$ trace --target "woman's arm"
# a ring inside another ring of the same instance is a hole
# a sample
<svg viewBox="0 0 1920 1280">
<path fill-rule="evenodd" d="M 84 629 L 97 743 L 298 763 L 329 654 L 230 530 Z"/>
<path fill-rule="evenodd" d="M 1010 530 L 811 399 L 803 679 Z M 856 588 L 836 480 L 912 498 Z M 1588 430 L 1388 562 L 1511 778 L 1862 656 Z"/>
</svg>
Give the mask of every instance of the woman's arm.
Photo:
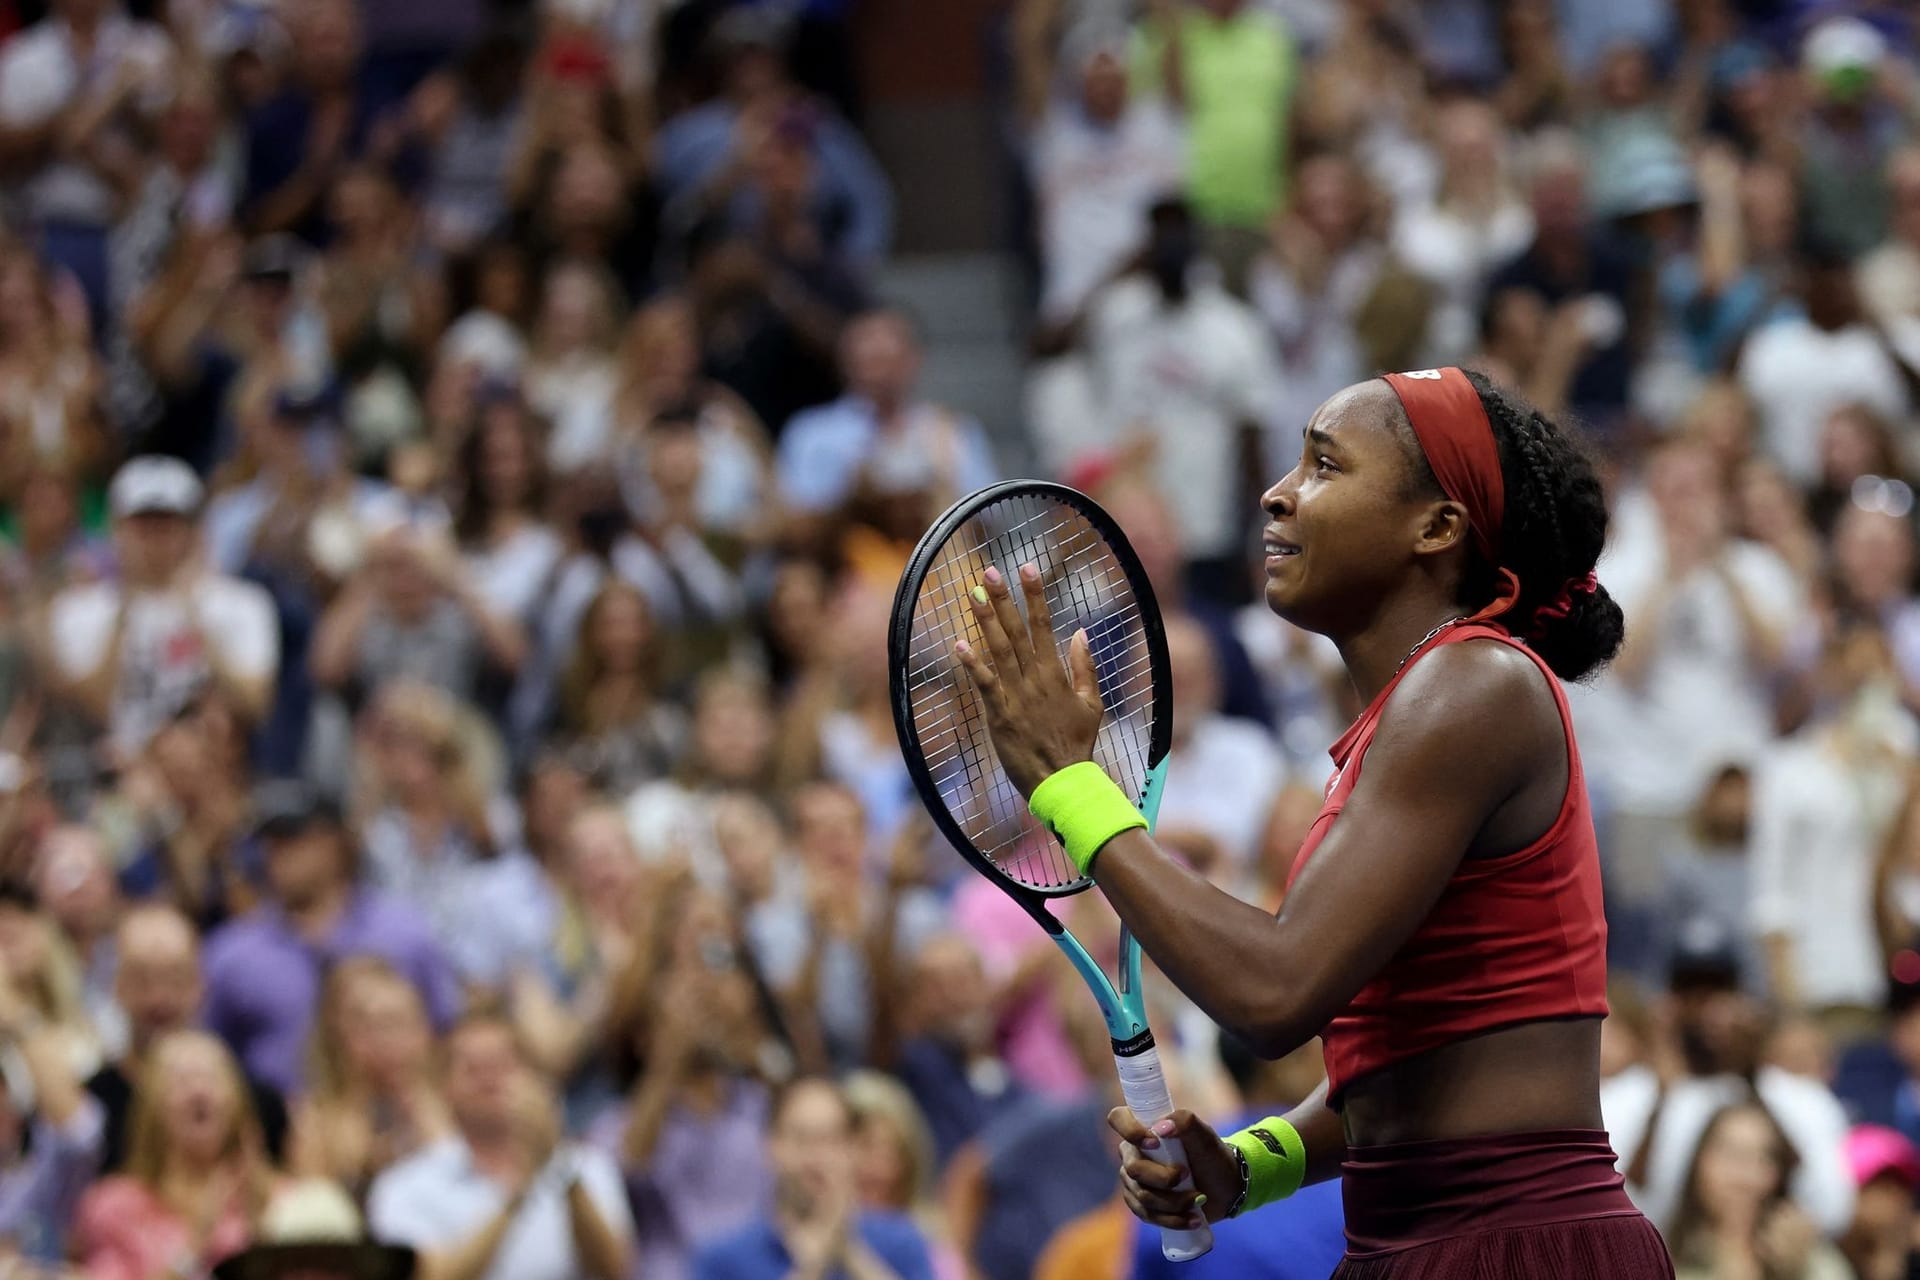
<svg viewBox="0 0 1920 1280">
<path fill-rule="evenodd" d="M 1390 699 L 1348 803 L 1291 889 L 1277 918 L 1228 894 L 1171 858 L 1140 828 L 1123 832 L 1102 847 L 1091 870 L 1111 905 L 1166 975 L 1211 1018 L 1264 1056 L 1278 1057 L 1308 1041 L 1371 979 L 1425 918 L 1478 833 L 1500 806 L 1524 787 L 1543 759 L 1566 758 L 1565 729 L 1531 659 L 1504 647 L 1455 645 L 1436 650 L 1409 672 Z M 1057 770 L 1089 759 L 1102 715 L 1093 664 L 1083 633 L 1070 646 L 1071 673 L 1050 655 L 1058 653 L 1040 575 L 1022 576 L 1030 622 L 1021 617 L 1005 578 L 992 570 L 973 604 L 986 652 L 965 648 L 958 654 L 979 692 L 999 759 L 1024 795 Z"/>
</svg>

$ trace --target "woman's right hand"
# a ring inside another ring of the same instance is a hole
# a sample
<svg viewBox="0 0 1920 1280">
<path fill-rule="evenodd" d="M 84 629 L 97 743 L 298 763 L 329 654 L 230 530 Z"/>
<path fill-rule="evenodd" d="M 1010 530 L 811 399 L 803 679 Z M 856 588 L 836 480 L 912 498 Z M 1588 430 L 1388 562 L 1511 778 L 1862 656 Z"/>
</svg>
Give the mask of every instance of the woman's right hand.
<svg viewBox="0 0 1920 1280">
<path fill-rule="evenodd" d="M 1163 1228 L 1181 1230 L 1197 1227 L 1202 1216 L 1208 1223 L 1222 1219 L 1238 1198 L 1241 1188 L 1238 1157 L 1212 1128 L 1189 1111 L 1179 1110 L 1149 1129 L 1124 1105 L 1109 1112 L 1108 1125 L 1122 1139 L 1119 1150 L 1123 1199 L 1132 1213 L 1142 1221 Z M 1192 1186 L 1186 1190 L 1175 1189 L 1186 1169 L 1157 1160 L 1162 1138 L 1178 1138 L 1192 1174 Z"/>
</svg>

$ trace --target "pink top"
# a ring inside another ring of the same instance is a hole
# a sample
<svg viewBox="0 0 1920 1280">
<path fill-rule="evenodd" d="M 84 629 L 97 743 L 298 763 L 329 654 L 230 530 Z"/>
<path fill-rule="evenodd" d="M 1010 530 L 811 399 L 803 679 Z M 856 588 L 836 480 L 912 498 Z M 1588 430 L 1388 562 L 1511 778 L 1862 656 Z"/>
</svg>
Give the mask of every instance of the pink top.
<svg viewBox="0 0 1920 1280">
<path fill-rule="evenodd" d="M 91 1280 L 146 1280 L 165 1273 L 185 1257 L 207 1268 L 248 1246 L 250 1231 L 245 1217 L 236 1206 L 223 1215 L 210 1232 L 203 1248 L 194 1255 L 191 1228 L 143 1183 L 125 1174 L 105 1178 L 86 1192 L 77 1208 L 73 1236 L 75 1255 Z"/>
</svg>

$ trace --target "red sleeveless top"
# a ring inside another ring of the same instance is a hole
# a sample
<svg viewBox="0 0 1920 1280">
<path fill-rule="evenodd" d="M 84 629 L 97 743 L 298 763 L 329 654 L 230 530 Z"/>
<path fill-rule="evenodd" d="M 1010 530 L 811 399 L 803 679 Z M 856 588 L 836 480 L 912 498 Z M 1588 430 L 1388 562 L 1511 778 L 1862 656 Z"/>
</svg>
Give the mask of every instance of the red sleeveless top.
<svg viewBox="0 0 1920 1280">
<path fill-rule="evenodd" d="M 1327 787 L 1325 803 L 1298 853 L 1288 879 L 1289 889 L 1338 817 L 1361 775 L 1365 754 L 1390 695 L 1419 658 L 1440 645 L 1484 638 L 1506 643 L 1528 656 L 1549 679 L 1567 740 L 1569 778 L 1565 797 L 1553 825 L 1533 844 L 1509 855 L 1463 859 L 1425 921 L 1322 1033 L 1331 1096 L 1336 1099 L 1355 1078 L 1469 1035 L 1525 1021 L 1607 1013 L 1604 915 L 1598 849 L 1584 777 L 1563 687 L 1541 658 L 1497 624 L 1470 623 L 1451 627 L 1419 649 L 1330 750 L 1337 769 Z"/>
</svg>

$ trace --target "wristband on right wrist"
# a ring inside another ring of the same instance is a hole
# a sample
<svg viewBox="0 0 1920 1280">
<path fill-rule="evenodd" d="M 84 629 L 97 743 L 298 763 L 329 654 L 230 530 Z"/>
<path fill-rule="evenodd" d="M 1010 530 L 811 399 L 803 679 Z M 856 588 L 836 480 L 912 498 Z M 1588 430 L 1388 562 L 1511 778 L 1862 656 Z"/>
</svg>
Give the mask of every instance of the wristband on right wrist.
<svg viewBox="0 0 1920 1280">
<path fill-rule="evenodd" d="M 1304 1143 L 1296 1128 L 1283 1117 L 1269 1117 L 1224 1139 L 1239 1155 L 1246 1170 L 1245 1194 L 1235 1213 L 1243 1213 L 1286 1198 L 1298 1191 L 1304 1181 L 1307 1163 Z"/>
<path fill-rule="evenodd" d="M 1148 826 L 1145 817 L 1098 763 L 1089 760 L 1070 765 L 1046 777 L 1032 792 L 1028 810 L 1056 836 L 1080 873 L 1088 875 L 1095 856 L 1106 843 L 1121 832 Z"/>
</svg>

